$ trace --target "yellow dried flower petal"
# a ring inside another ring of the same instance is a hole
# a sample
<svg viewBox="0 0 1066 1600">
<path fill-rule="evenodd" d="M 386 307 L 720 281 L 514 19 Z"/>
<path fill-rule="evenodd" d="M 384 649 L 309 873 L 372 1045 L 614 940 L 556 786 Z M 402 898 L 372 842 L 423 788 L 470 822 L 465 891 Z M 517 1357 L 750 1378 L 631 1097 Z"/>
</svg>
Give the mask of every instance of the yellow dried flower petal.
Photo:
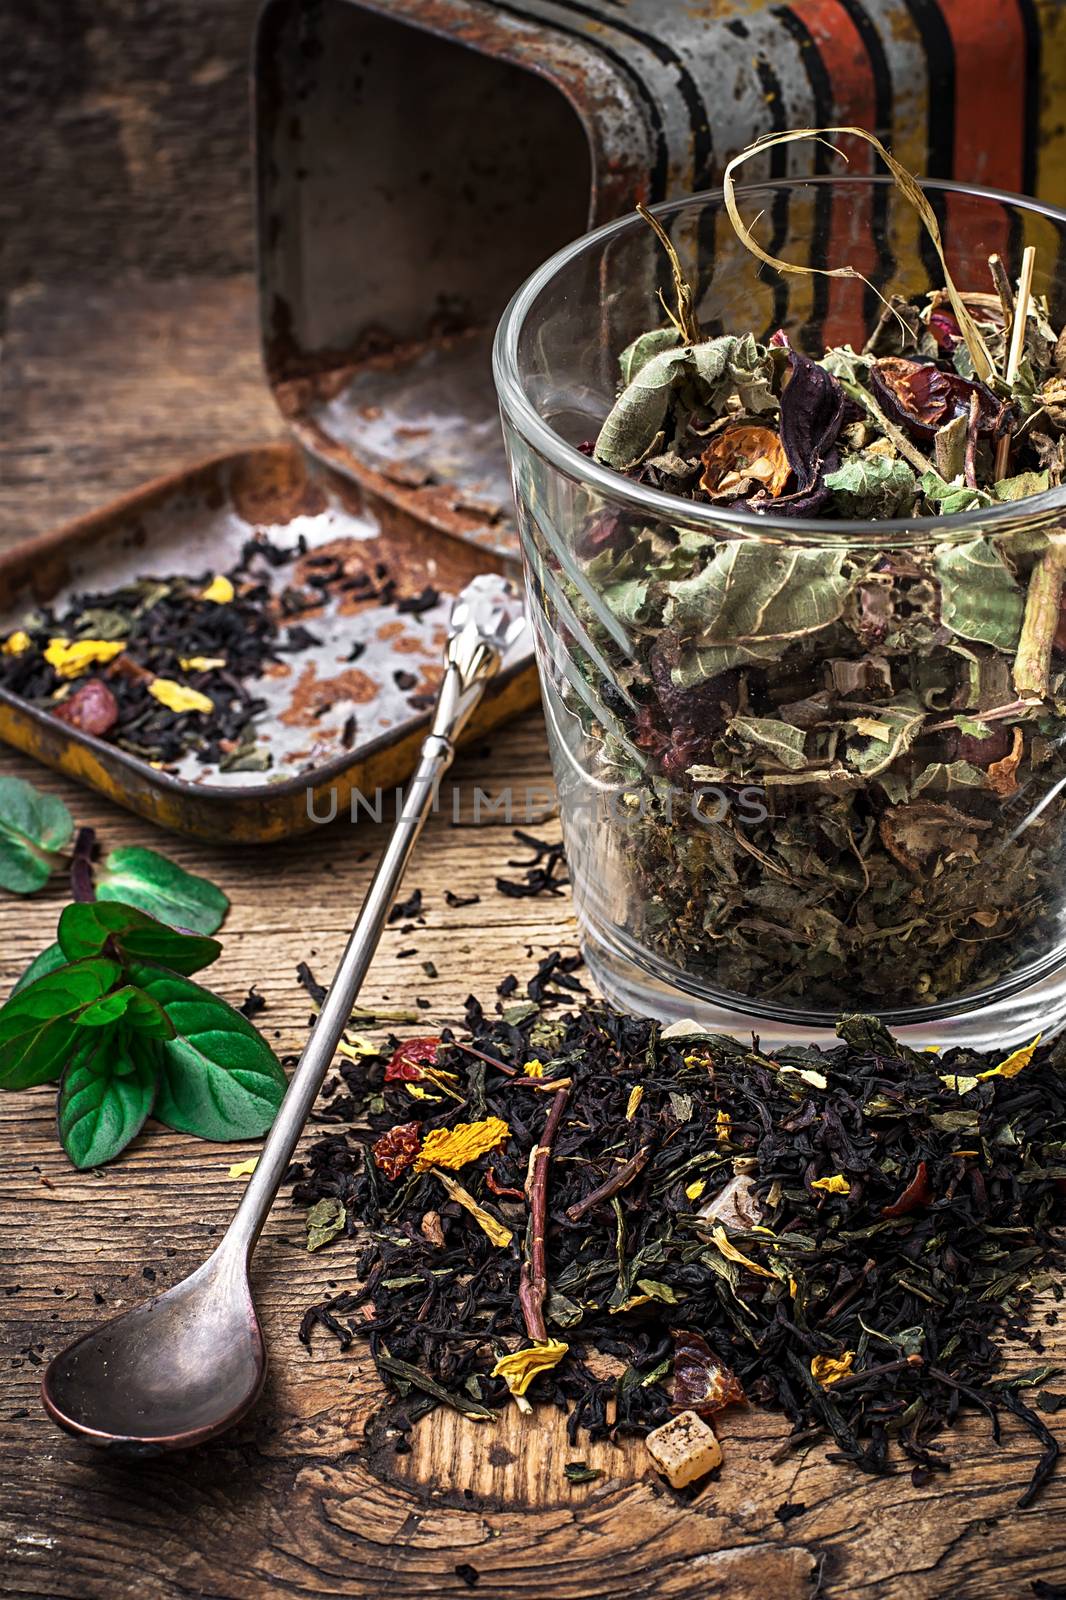
<svg viewBox="0 0 1066 1600">
<path fill-rule="evenodd" d="M 817 1355 L 812 1358 L 810 1365 L 811 1373 L 817 1383 L 824 1388 L 832 1385 L 852 1373 L 855 1352 L 848 1350 L 839 1358 L 826 1355 Z"/>
<path fill-rule="evenodd" d="M 125 644 L 119 641 L 112 641 L 85 639 L 72 642 L 63 638 L 53 638 L 44 651 L 45 659 L 54 669 L 61 678 L 71 679 L 80 676 L 92 666 L 108 662 L 125 650 Z"/>
<path fill-rule="evenodd" d="M 542 1372 L 553 1369 L 562 1359 L 570 1348 L 567 1343 L 556 1340 L 547 1340 L 501 1357 L 492 1369 L 492 1376 L 503 1376 L 511 1393 L 517 1396 L 524 1395 L 532 1380 Z"/>
<path fill-rule="evenodd" d="M 744 1267 L 755 1274 L 769 1278 L 777 1276 L 771 1271 L 747 1257 L 729 1241 L 725 1228 L 719 1224 L 712 1231 L 712 1237 L 719 1250 L 724 1257 Z"/>
<path fill-rule="evenodd" d="M 822 1190 L 828 1193 L 846 1195 L 850 1192 L 850 1182 L 841 1174 L 835 1174 L 829 1177 L 815 1180 L 811 1183 L 812 1188 Z"/>
<path fill-rule="evenodd" d="M 11 633 L 0 648 L 5 655 L 16 656 L 23 654 L 31 648 L 32 642 L 30 637 L 25 631 L 20 629 Z"/>
<path fill-rule="evenodd" d="M 258 1157 L 252 1157 L 242 1162 L 231 1165 L 228 1171 L 228 1178 L 235 1179 L 250 1176 L 256 1169 Z"/>
<path fill-rule="evenodd" d="M 798 1290 L 798 1284 L 794 1277 L 790 1276 L 788 1280 L 789 1293 L 791 1298 L 795 1300 Z"/>
<path fill-rule="evenodd" d="M 702 1194 L 706 1186 L 705 1180 L 700 1179 L 689 1183 L 685 1188 L 685 1195 L 691 1200 L 697 1200 Z"/>
<path fill-rule="evenodd" d="M 636 1085 L 631 1090 L 628 1098 L 626 1110 L 626 1120 L 632 1120 L 634 1117 L 641 1103 L 644 1093 L 644 1088 L 640 1085 Z"/>
<path fill-rule="evenodd" d="M 378 1047 L 375 1043 L 364 1036 L 347 1029 L 337 1047 L 338 1053 L 354 1060 L 367 1056 L 376 1056 L 379 1052 Z"/>
<path fill-rule="evenodd" d="M 967 1094 L 977 1087 L 980 1080 L 979 1076 L 959 1075 L 944 1075 L 940 1080 L 960 1095 Z"/>
<path fill-rule="evenodd" d="M 434 1175 L 443 1186 L 450 1197 L 471 1215 L 493 1243 L 500 1248 L 508 1248 L 513 1238 L 512 1231 L 476 1202 L 473 1197 L 459 1182 L 438 1169 L 434 1169 Z"/>
<path fill-rule="evenodd" d="M 435 1129 L 427 1134 L 415 1163 L 415 1171 L 424 1171 L 431 1167 L 439 1166 L 455 1170 L 502 1146 L 510 1136 L 510 1128 L 503 1119 L 494 1116 L 475 1123 L 459 1123 L 450 1128 Z"/>
<path fill-rule="evenodd" d="M 405 1084 L 405 1088 L 410 1096 L 418 1100 L 439 1103 L 441 1096 L 430 1094 L 424 1086 L 410 1082 Z"/>
<path fill-rule="evenodd" d="M 219 657 L 194 656 L 179 658 L 179 663 L 183 671 L 206 671 L 220 669 L 226 667 L 226 657 Z"/>
<path fill-rule="evenodd" d="M 214 703 L 209 697 L 193 689 L 168 679 L 157 677 L 148 685 L 149 693 L 168 709 L 177 713 L 197 712 L 206 714 L 214 711 Z"/>
<path fill-rule="evenodd" d="M 216 575 L 211 582 L 200 594 L 200 599 L 218 604 L 228 604 L 234 599 L 235 591 L 232 582 L 223 575 Z"/>
<path fill-rule="evenodd" d="M 719 1110 L 716 1117 L 716 1137 L 719 1143 L 727 1143 L 731 1137 L 732 1123 L 731 1116 L 726 1112 Z"/>
<path fill-rule="evenodd" d="M 527 1077 L 538 1079 L 543 1077 L 545 1069 L 544 1065 L 539 1059 L 535 1058 L 525 1064 L 522 1070 Z"/>
<path fill-rule="evenodd" d="M 1038 1034 L 1031 1043 L 1014 1051 L 995 1067 L 979 1074 L 981 1081 L 997 1075 L 1010 1079 L 1019 1074 L 1031 1061 L 1042 1036 Z"/>
</svg>

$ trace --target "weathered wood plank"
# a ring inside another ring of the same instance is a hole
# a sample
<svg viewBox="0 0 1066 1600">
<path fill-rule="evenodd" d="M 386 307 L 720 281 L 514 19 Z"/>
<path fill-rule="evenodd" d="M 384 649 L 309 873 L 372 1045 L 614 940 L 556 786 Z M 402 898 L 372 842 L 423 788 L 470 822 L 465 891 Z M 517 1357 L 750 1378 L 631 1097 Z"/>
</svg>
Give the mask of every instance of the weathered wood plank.
<svg viewBox="0 0 1066 1600">
<path fill-rule="evenodd" d="M 13 543 L 87 512 L 152 479 L 208 456 L 278 437 L 284 431 L 261 371 L 257 341 L 255 292 L 252 280 L 243 277 L 124 283 L 95 287 L 81 283 L 24 287 L 9 302 L 0 403 L 0 543 Z"/>
<path fill-rule="evenodd" d="M 252 196 L 248 70 L 258 0 L 102 0 L 94 4 L 71 0 L 60 7 L 15 2 L 0 9 L 0 54 L 4 75 L 4 182 L 0 198 L 0 296 L 16 285 L 65 277 L 104 282 L 132 269 L 153 277 L 247 271 L 252 263 Z"/>
</svg>

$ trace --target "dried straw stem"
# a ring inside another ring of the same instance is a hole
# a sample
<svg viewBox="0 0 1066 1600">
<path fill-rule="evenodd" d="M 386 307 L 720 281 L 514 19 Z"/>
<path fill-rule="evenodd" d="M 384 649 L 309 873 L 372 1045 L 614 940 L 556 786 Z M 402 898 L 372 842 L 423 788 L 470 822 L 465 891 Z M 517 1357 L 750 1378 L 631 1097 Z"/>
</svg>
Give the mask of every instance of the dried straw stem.
<svg viewBox="0 0 1066 1600">
<path fill-rule="evenodd" d="M 1009 349 L 1004 375 L 1006 384 L 1011 387 L 1016 380 L 1024 348 L 1035 259 L 1035 248 L 1027 245 L 1023 252 L 1013 319 L 1011 324 Z M 1005 432 L 998 441 L 996 452 L 994 477 L 996 481 L 1005 476 L 1008 468 L 1011 437 L 1010 432 Z"/>
</svg>

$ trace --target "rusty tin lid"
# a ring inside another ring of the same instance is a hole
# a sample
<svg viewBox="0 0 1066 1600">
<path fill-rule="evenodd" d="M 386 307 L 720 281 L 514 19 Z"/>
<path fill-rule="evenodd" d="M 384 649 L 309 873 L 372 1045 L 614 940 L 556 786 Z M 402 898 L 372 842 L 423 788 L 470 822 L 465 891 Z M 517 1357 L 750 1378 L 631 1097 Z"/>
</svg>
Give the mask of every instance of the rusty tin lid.
<svg viewBox="0 0 1066 1600">
<path fill-rule="evenodd" d="M 927 0 L 919 16 L 910 0 L 805 0 L 772 6 L 724 0 L 265 0 L 254 50 L 262 339 L 269 384 L 295 435 L 310 452 L 421 520 L 487 547 L 514 551 L 514 532 L 488 354 L 493 329 L 514 288 L 550 253 L 583 231 L 632 207 L 713 186 L 731 155 L 759 135 L 791 127 L 855 123 L 876 132 L 912 170 L 1024 190 L 1062 188 L 1049 124 L 1023 109 L 1039 100 L 1038 55 L 1020 21 Z M 955 81 L 1001 87 L 1007 76 L 1019 89 L 1010 130 L 998 118 L 960 122 L 952 113 Z M 826 170 L 833 156 L 809 142 L 773 150 L 744 168 L 747 179 Z M 852 172 L 872 171 L 873 153 L 855 140 L 849 150 Z M 1030 31 L 1038 35 L 1051 0 L 1037 0 Z"/>
</svg>

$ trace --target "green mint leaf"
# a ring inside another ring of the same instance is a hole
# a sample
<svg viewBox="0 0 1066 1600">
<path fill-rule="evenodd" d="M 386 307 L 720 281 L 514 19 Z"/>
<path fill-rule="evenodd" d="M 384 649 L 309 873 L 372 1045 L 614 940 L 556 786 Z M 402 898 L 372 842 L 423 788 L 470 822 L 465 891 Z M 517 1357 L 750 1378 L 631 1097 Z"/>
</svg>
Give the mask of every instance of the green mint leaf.
<svg viewBox="0 0 1066 1600">
<path fill-rule="evenodd" d="M 19 978 L 11 991 L 12 997 L 40 978 L 67 964 L 67 958 L 57 941 L 46 948 L 32 961 Z"/>
<path fill-rule="evenodd" d="M 60 1141 L 74 1166 L 82 1170 L 109 1162 L 125 1148 L 142 1127 L 151 1110 L 156 1095 L 159 1073 L 156 1047 L 145 1041 L 138 1042 L 116 1027 L 90 1038 L 64 1072 L 58 1097 L 57 1116 Z"/>
<path fill-rule="evenodd" d="M 59 865 L 55 858 L 56 853 L 67 849 L 73 834 L 73 821 L 65 805 L 56 797 L 38 792 L 31 784 L 16 778 L 0 778 L 0 887 L 19 894 L 29 894 L 42 887 Z"/>
<path fill-rule="evenodd" d="M 268 1131 L 286 1088 L 285 1073 L 264 1039 L 248 1021 L 225 1002 L 183 976 L 147 965 L 135 969 L 133 976 L 139 987 L 162 1006 L 176 1031 L 174 1038 L 160 1043 L 161 1081 L 153 1115 L 172 1128 L 216 1141 L 255 1137 Z"/>
<path fill-rule="evenodd" d="M 77 1015 L 75 1024 L 79 1028 L 96 1028 L 107 1027 L 121 1020 L 136 1033 L 156 1038 L 173 1038 L 174 1028 L 162 1007 L 148 995 L 133 985 L 125 985 L 100 998 Z"/>
<path fill-rule="evenodd" d="M 125 847 L 112 850 L 96 873 L 96 892 L 98 900 L 119 902 L 136 907 L 170 926 L 205 935 L 214 934 L 222 924 L 229 906 L 226 895 L 207 879 L 190 873 L 157 852 L 139 847 Z"/>
<path fill-rule="evenodd" d="M 25 1089 L 58 1077 L 68 1061 L 76 1035 L 73 1016 L 108 992 L 119 978 L 121 969 L 115 961 L 100 958 L 65 966 L 38 979 L 10 998 L 0 1010 L 0 1088 Z"/>
<path fill-rule="evenodd" d="M 222 947 L 216 940 L 193 934 L 182 934 L 134 907 L 114 902 L 102 903 L 71 904 L 62 911 L 58 927 L 59 943 L 69 959 L 74 960 L 98 953 L 110 942 L 127 960 L 147 960 L 186 974 L 200 970 L 218 958 Z"/>
</svg>

